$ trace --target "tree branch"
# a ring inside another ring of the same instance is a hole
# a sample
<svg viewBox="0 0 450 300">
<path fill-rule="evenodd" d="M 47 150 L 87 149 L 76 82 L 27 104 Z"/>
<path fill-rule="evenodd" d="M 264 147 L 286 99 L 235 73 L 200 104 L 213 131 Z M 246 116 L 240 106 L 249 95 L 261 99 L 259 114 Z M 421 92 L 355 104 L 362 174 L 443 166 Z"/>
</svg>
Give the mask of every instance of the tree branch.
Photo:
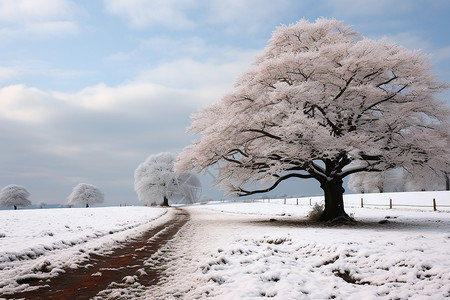
<svg viewBox="0 0 450 300">
<path fill-rule="evenodd" d="M 305 179 L 314 178 L 311 174 L 304 174 L 290 173 L 292 174 L 288 174 L 281 177 L 277 180 L 275 182 L 271 187 L 265 189 L 250 191 L 246 190 L 242 188 L 239 188 L 238 192 L 238 196 L 246 196 L 259 193 L 263 193 L 268 192 L 274 189 L 283 181 L 290 178 L 296 177 Z"/>
<path fill-rule="evenodd" d="M 376 168 L 370 165 L 369 166 L 363 167 L 354 168 L 346 171 L 339 174 L 337 175 L 341 178 L 343 178 L 349 175 L 360 172 L 381 172 L 382 170 Z"/>
<path fill-rule="evenodd" d="M 245 129 L 247 130 L 243 130 L 243 132 L 255 132 L 263 134 L 263 136 L 269 137 L 277 140 L 281 140 L 281 138 L 275 135 L 269 133 L 263 130 L 257 129 Z"/>
</svg>

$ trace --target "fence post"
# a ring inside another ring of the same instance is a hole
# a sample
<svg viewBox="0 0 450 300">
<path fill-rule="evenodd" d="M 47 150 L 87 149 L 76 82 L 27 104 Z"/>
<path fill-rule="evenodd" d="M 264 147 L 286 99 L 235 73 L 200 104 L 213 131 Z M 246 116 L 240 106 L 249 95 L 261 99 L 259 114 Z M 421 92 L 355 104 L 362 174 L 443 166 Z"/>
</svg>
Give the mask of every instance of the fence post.
<svg viewBox="0 0 450 300">
<path fill-rule="evenodd" d="M 286 204 L 286 198 L 284 198 L 284 204 Z"/>
<path fill-rule="evenodd" d="M 361 200 L 361 208 L 364 208 L 363 199 L 362 197 Z"/>
<path fill-rule="evenodd" d="M 390 209 L 392 209 L 392 199 L 390 199 Z"/>
<path fill-rule="evenodd" d="M 434 197 L 433 200 L 433 208 L 435 212 L 437 210 L 436 205 L 436 201 Z"/>
<path fill-rule="evenodd" d="M 296 205 L 298 205 L 298 197 L 296 200 Z"/>
<path fill-rule="evenodd" d="M 311 199 L 310 200 L 310 206 L 312 206 Z"/>
</svg>

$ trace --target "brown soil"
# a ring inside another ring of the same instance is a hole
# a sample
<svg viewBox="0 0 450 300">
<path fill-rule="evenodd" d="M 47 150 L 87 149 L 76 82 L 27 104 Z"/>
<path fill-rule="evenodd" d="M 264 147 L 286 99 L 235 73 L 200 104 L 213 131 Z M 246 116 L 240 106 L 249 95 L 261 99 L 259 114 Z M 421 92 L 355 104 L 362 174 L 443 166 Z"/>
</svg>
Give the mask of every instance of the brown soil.
<svg viewBox="0 0 450 300">
<path fill-rule="evenodd" d="M 130 241 L 125 242 L 111 253 L 105 256 L 99 255 L 91 255 L 90 260 L 77 269 L 66 269 L 64 273 L 45 282 L 38 281 L 20 282 L 23 283 L 28 283 L 32 286 L 36 286 L 40 288 L 34 291 L 18 293 L 11 295 L 1 295 L 7 299 L 91 299 L 113 282 L 120 283 L 124 277 L 129 276 L 138 275 L 140 268 L 145 271 L 144 275 L 139 276 L 139 284 L 146 286 L 154 285 L 158 282 L 159 270 L 143 265 L 145 261 L 175 235 L 189 219 L 188 213 L 182 209 L 178 209 L 174 219 L 165 224 L 150 230 Z M 91 275 L 101 273 L 101 276 Z"/>
</svg>

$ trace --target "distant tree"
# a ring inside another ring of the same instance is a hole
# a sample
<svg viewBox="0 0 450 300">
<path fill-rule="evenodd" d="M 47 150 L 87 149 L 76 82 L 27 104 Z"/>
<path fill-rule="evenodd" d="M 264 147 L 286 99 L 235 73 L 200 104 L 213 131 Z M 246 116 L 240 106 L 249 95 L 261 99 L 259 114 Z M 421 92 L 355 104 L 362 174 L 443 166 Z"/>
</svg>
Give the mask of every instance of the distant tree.
<svg viewBox="0 0 450 300">
<path fill-rule="evenodd" d="M 407 168 L 426 165 L 435 157 L 441 157 L 449 162 L 449 147 L 441 142 L 442 138 L 438 128 L 450 112 L 443 102 L 435 98 L 436 94 L 448 88 L 448 83 L 438 81 L 436 76 L 430 73 L 432 67 L 429 57 L 383 40 L 377 41 L 362 37 L 340 21 L 324 19 L 319 19 L 314 23 L 303 20 L 289 26 L 283 25 L 274 32 L 268 45 L 256 59 L 253 69 L 243 74 L 237 81 L 233 90 L 219 101 L 195 114 L 188 130 L 201 136 L 200 140 L 185 148 L 179 156 L 175 165 L 176 172 L 184 173 L 189 171 L 204 172 L 209 166 L 218 164 L 219 172 L 215 183 L 232 195 L 242 196 L 271 191 L 284 181 L 291 178 L 314 179 L 319 182 L 325 197 L 325 208 L 319 220 L 326 221 L 352 220 L 345 211 L 343 200 L 343 179 L 351 174 L 361 172 L 379 172 L 400 167 Z"/>
<path fill-rule="evenodd" d="M 370 172 L 361 172 L 350 175 L 348 183 L 348 188 L 353 191 L 357 193 L 366 193 L 364 192 L 372 193 L 395 192 L 401 192 L 405 190 L 405 181 L 403 177 L 404 171 L 398 168 L 399 169 L 388 170 L 381 172 L 376 173 Z"/>
<path fill-rule="evenodd" d="M 41 201 L 41 202 L 38 203 L 38 207 L 41 209 L 45 207 L 46 205 L 47 207 L 47 203 Z"/>
<path fill-rule="evenodd" d="M 195 175 L 191 173 L 186 173 L 175 177 L 174 184 L 168 186 L 168 190 L 170 194 L 170 202 L 174 204 L 191 204 L 199 202 L 200 197 L 202 192 L 201 185 L 199 178 Z M 173 167 L 172 170 L 173 173 Z"/>
<path fill-rule="evenodd" d="M 366 172 L 361 172 L 359 173 L 350 175 L 348 182 L 348 188 L 352 191 L 356 193 L 363 193 L 367 192 L 366 189 L 366 187 L 364 183 L 365 181 L 365 177 L 370 173 Z"/>
<path fill-rule="evenodd" d="M 104 202 L 104 195 L 99 188 L 93 185 L 85 183 L 81 183 L 74 187 L 72 193 L 69 195 L 67 204 L 70 206 L 79 204 L 86 205 L 86 208 L 94 204 L 99 204 Z"/>
<path fill-rule="evenodd" d="M 207 203 L 213 201 L 213 198 L 207 195 L 202 195 L 200 198 L 200 203 Z"/>
<path fill-rule="evenodd" d="M 371 193 L 416 191 L 448 190 L 447 182 L 449 173 L 444 171 L 448 165 L 444 163 L 434 168 L 432 168 L 421 166 L 406 169 L 400 168 L 377 173 L 363 172 L 352 174 L 349 179 L 348 184 L 349 189 L 357 193 L 362 193 L 367 192 Z"/>
<path fill-rule="evenodd" d="M 0 206 L 10 207 L 13 206 L 15 211 L 18 206 L 25 207 L 31 205 L 31 201 L 27 198 L 31 195 L 24 187 L 17 185 L 12 184 L 3 188 L 0 192 Z"/>
<path fill-rule="evenodd" d="M 148 157 L 145 162 L 141 163 L 135 171 L 134 176 L 134 186 L 139 200 L 152 204 L 165 206 L 169 206 L 169 199 L 175 203 L 181 203 L 185 204 L 197 202 L 201 193 L 200 182 L 194 174 L 186 173 L 176 177 L 173 168 L 175 157 L 170 153 L 159 153 Z"/>
</svg>

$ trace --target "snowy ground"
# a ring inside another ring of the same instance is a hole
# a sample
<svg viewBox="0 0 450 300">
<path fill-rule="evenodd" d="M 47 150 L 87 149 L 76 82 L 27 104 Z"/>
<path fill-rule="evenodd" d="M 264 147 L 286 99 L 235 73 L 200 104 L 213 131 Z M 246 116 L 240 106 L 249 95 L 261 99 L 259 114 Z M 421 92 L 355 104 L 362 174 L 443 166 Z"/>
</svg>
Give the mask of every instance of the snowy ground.
<svg viewBox="0 0 450 300">
<path fill-rule="evenodd" d="M 19 285 L 16 280 L 26 279 L 30 275 L 44 278 L 57 275 L 62 268 L 75 267 L 88 259 L 90 253 L 103 253 L 108 251 L 118 242 L 140 233 L 149 228 L 149 225 L 154 225 L 167 219 L 167 210 L 162 208 L 134 207 L 100 207 L 98 208 L 70 208 L 19 210 L 8 210 L 0 211 L 0 295 L 13 291 L 19 291 L 27 287 L 27 284 Z M 46 268 L 46 272 L 40 272 L 41 268 Z"/>
<path fill-rule="evenodd" d="M 392 209 L 379 207 L 361 209 L 356 204 L 347 210 L 360 222 L 355 226 L 330 227 L 307 224 L 304 217 L 310 211 L 310 206 L 274 204 L 276 203 L 230 203 L 195 206 L 186 208 L 191 214 L 191 222 L 179 233 L 179 237 L 168 244 L 159 255 L 149 260 L 150 266 L 161 261 L 171 266 L 165 270 L 165 276 L 160 285 L 148 291 L 148 299 L 198 299 L 210 297 L 216 299 L 375 299 L 445 299 L 450 297 L 450 214 L 448 210 L 434 211 L 430 208 L 405 207 Z M 407 193 L 411 204 L 422 205 L 423 193 Z M 441 200 L 450 204 L 450 192 L 434 194 Z"/>
<path fill-rule="evenodd" d="M 185 207 L 191 216 L 190 220 L 169 243 L 148 259 L 145 268 L 160 268 L 164 275 L 158 285 L 148 288 L 139 284 L 139 277 L 132 273 L 133 279 L 127 287 L 114 285 L 99 294 L 99 299 L 116 296 L 121 299 L 132 299 L 139 295 L 146 294 L 148 299 L 267 299 L 443 299 L 450 298 L 450 211 L 444 208 L 434 212 L 432 207 L 370 207 L 360 208 L 357 196 L 354 205 L 347 203 L 347 212 L 353 214 L 359 224 L 333 227 L 308 223 L 304 218 L 311 208 L 308 203 L 303 205 L 283 204 L 284 200 L 267 202 L 210 204 Z M 124 238 L 138 228 L 126 230 L 127 234 L 108 234 L 112 228 L 127 228 L 126 222 L 140 223 L 136 214 L 153 212 L 153 208 L 136 207 L 134 213 L 123 213 L 120 208 L 101 208 L 118 213 L 105 213 L 115 220 L 108 225 L 100 225 L 104 237 L 96 238 L 92 236 L 85 242 L 49 251 L 37 259 L 0 262 L 0 279 L 11 283 L 3 288 L 18 289 L 22 287 L 13 285 L 14 278 L 39 267 L 38 261 L 52 257 L 52 262 L 69 258 L 65 253 L 76 254 L 81 260 L 87 252 L 110 248 L 119 235 Z M 54 216 L 54 221 L 25 226 L 20 231 L 23 237 L 17 237 L 16 246 L 20 247 L 21 242 L 32 239 L 27 230 L 44 233 L 50 230 L 46 223 L 68 224 L 72 231 L 62 229 L 60 240 L 70 241 L 78 226 L 93 227 L 92 233 L 97 232 L 100 221 L 93 225 L 69 223 L 69 216 Z M 5 231 L 6 215 L 1 215 L 0 233 L 5 235 L 0 241 L 0 257 L 10 257 L 3 248 L 3 243 L 14 230 Z M 415 193 L 407 195 L 411 203 L 420 203 L 424 193 Z M 450 203 L 450 193 L 437 193 L 440 201 Z M 17 211 L 15 215 L 15 223 L 23 223 L 28 219 L 19 216 L 26 211 Z M 154 219 L 166 211 L 155 209 Z M 163 222 L 170 212 L 152 222 Z M 99 241 L 104 238 L 108 238 L 103 244 Z M 9 248 L 15 247 L 11 241 Z"/>
</svg>

